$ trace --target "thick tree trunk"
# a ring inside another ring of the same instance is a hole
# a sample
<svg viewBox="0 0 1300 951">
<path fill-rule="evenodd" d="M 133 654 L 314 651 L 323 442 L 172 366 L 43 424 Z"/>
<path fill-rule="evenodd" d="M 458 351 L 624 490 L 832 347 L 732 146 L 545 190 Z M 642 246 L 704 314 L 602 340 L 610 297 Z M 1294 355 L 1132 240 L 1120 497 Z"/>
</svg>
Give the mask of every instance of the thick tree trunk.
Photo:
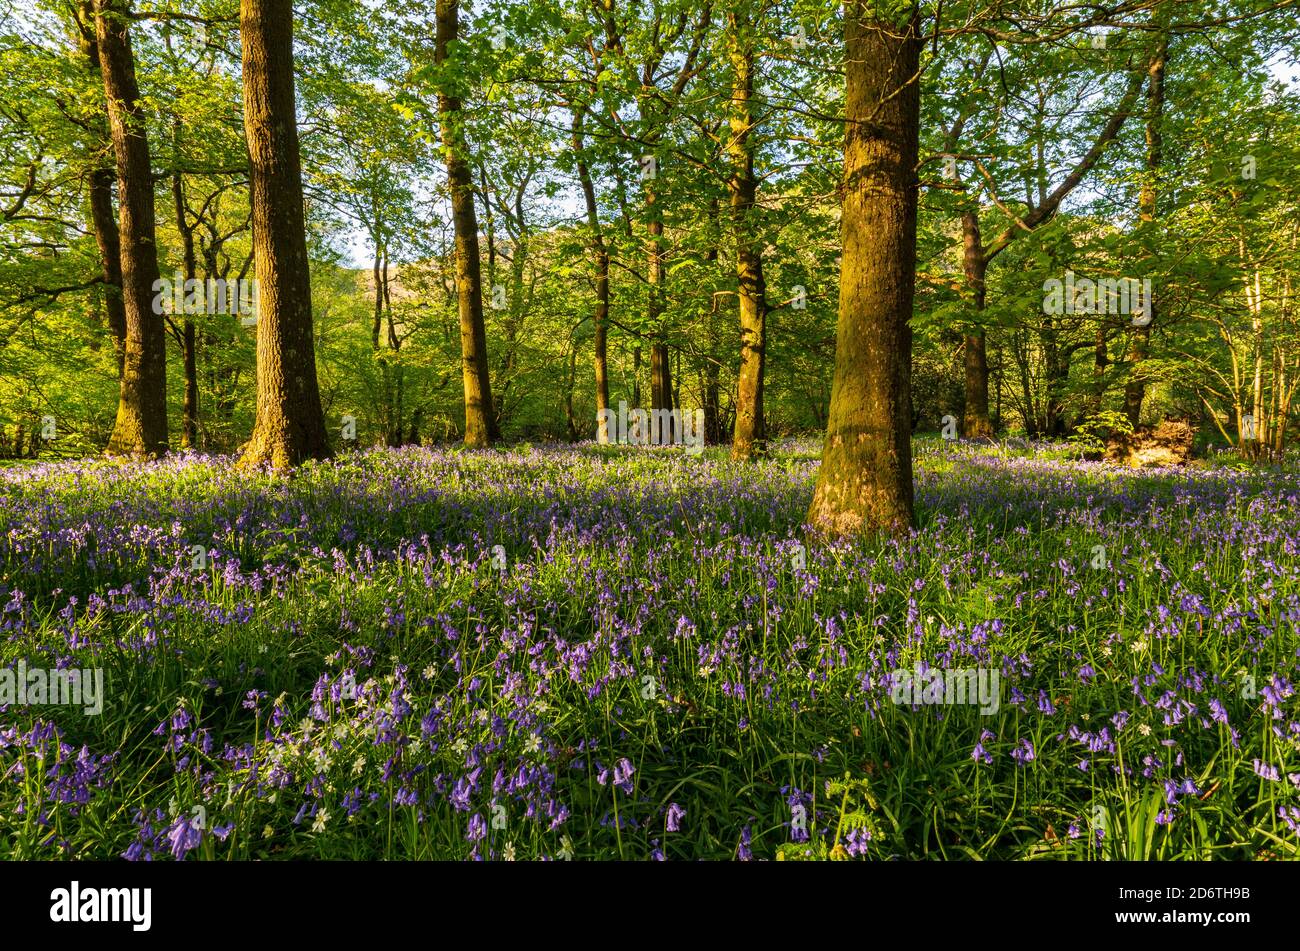
<svg viewBox="0 0 1300 951">
<path fill-rule="evenodd" d="M 309 260 L 307 253 L 293 71 L 293 13 L 291 0 L 241 0 L 240 12 L 245 110 L 244 124 L 249 153 L 254 266 L 259 283 L 257 333 L 257 411 L 253 433 L 239 460 L 242 466 L 266 465 L 285 470 L 309 459 L 326 459 L 330 454 L 320 398 L 315 361 Z"/>
<path fill-rule="evenodd" d="M 492 399 L 482 301 L 478 232 L 470 167 L 464 135 L 462 105 L 459 97 L 447 91 L 455 76 L 443 76 L 443 89 L 438 96 L 442 140 L 452 204 L 465 409 L 465 445 L 485 448 L 498 438 L 497 422 Z M 458 41 L 459 21 L 458 0 L 436 0 L 436 21 L 435 60 L 440 66 L 448 60 L 450 45 Z"/>
<path fill-rule="evenodd" d="M 96 37 L 118 175 L 120 255 L 125 337 L 118 412 L 107 449 L 110 454 L 157 456 L 168 449 L 164 317 L 153 312 L 154 286 L 159 278 L 155 224 L 154 189 L 144 117 L 140 102 L 128 26 L 129 0 L 95 0 Z"/>
<path fill-rule="evenodd" d="M 732 47 L 730 55 L 734 73 L 731 105 L 729 150 L 732 168 L 728 182 L 736 246 L 736 266 L 741 332 L 741 359 L 737 382 L 736 418 L 731 455 L 733 459 L 748 460 L 767 451 L 763 401 L 765 361 L 766 299 L 761 244 L 754 218 L 757 182 L 754 172 L 754 147 L 751 135 L 755 122 L 752 107 L 754 76 L 754 53 L 747 20 L 741 15 L 731 14 L 729 19 Z"/>
<path fill-rule="evenodd" d="M 919 103 L 919 17 L 915 5 L 904 27 L 873 18 L 866 0 L 845 4 L 846 128 L 841 228 L 842 250 L 837 344 L 830 411 L 820 470 L 808 521 L 817 530 L 837 537 L 877 531 L 904 535 L 913 525 L 913 492 L 910 435 L 910 390 L 911 320 L 915 285 Z"/>
</svg>

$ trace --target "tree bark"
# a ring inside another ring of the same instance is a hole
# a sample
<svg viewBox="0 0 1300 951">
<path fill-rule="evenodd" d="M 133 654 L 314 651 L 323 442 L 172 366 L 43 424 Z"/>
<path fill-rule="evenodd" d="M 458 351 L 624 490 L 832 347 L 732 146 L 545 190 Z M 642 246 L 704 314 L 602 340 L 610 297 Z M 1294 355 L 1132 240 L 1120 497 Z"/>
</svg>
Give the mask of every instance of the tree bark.
<svg viewBox="0 0 1300 951">
<path fill-rule="evenodd" d="M 990 438 L 993 432 L 988 408 L 989 378 L 985 329 L 981 326 L 966 335 L 964 348 L 965 404 L 963 418 L 963 435 L 967 438 Z M 987 261 L 981 239 L 978 210 L 969 210 L 962 214 L 963 246 L 963 266 L 966 283 L 972 294 L 971 304 L 977 315 L 982 315 L 986 301 L 986 281 Z"/>
<path fill-rule="evenodd" d="M 736 271 L 741 331 L 741 359 L 737 382 L 736 418 L 731 455 L 735 460 L 749 460 L 766 452 L 766 439 L 763 400 L 765 363 L 766 297 L 760 236 L 756 233 L 755 210 L 757 183 L 754 170 L 753 115 L 754 55 L 748 22 L 744 14 L 729 14 L 731 46 L 730 56 L 734 73 L 731 104 L 729 150 L 732 168 L 728 183 L 736 246 Z"/>
<path fill-rule="evenodd" d="M 473 447 L 487 447 L 499 437 L 492 398 L 483 312 L 478 233 L 470 166 L 464 134 L 462 105 L 459 97 L 450 91 L 454 77 L 444 75 L 438 97 L 442 141 L 452 205 L 465 410 L 464 444 Z M 448 61 L 450 45 L 458 41 L 459 13 L 457 0 L 436 0 L 435 62 L 441 66 Z"/>
<path fill-rule="evenodd" d="M 122 284 L 120 239 L 113 200 L 114 169 L 110 166 L 101 166 L 97 153 L 91 157 L 96 166 L 89 174 L 89 201 L 91 212 L 91 225 L 100 255 L 101 271 L 105 293 L 105 313 L 115 352 L 119 384 L 123 373 L 126 343 L 126 321 Z M 95 75 L 102 81 L 102 70 L 96 33 L 96 21 L 92 0 L 81 0 L 76 25 L 78 47 Z M 106 116 L 94 121 L 93 127 L 110 150 L 112 146 Z"/>
<path fill-rule="evenodd" d="M 293 72 L 293 13 L 291 0 L 241 0 L 240 19 L 245 107 L 244 126 L 249 152 L 254 265 L 259 284 L 257 331 L 257 411 L 253 432 L 241 455 L 241 466 L 267 465 L 285 470 L 309 459 L 324 459 L 330 456 L 319 391 L 315 360 L 309 259 L 307 251 Z"/>
<path fill-rule="evenodd" d="M 808 519 L 815 530 L 837 537 L 880 531 L 901 536 L 914 525 L 910 412 L 911 320 L 915 286 L 919 104 L 919 13 L 914 5 L 902 26 L 874 17 L 866 0 L 851 0 L 845 10 L 846 120 L 841 226 L 842 250 L 837 344 L 830 411 L 820 470 Z"/>
<path fill-rule="evenodd" d="M 1146 146 L 1146 171 L 1139 194 L 1139 218 L 1144 223 L 1154 222 L 1157 214 L 1157 178 L 1162 168 L 1163 146 L 1161 123 L 1164 106 L 1164 79 L 1168 50 L 1168 34 L 1163 28 L 1158 35 L 1156 49 L 1148 68 L 1147 103 L 1145 132 Z M 1146 383 L 1139 365 L 1145 360 L 1149 345 L 1150 329 L 1156 317 L 1154 294 L 1148 302 L 1151 319 L 1142 327 L 1134 329 L 1128 355 L 1129 375 L 1124 394 L 1125 413 L 1133 427 L 1139 426 L 1146 390 Z M 1158 14 L 1167 25 L 1169 16 L 1166 9 Z"/>
<path fill-rule="evenodd" d="M 654 342 L 651 347 L 651 412 L 658 410 L 671 412 L 673 408 L 673 391 L 669 349 L 666 343 Z M 673 439 L 670 416 L 670 421 L 664 432 L 654 434 L 666 441 Z"/>
<path fill-rule="evenodd" d="M 596 437 L 598 444 L 609 444 L 607 417 L 602 411 L 609 409 L 609 395 L 607 353 L 607 324 L 609 313 L 609 256 L 600 221 L 594 186 L 588 165 L 584 157 L 585 141 L 583 131 L 585 108 L 579 107 L 574 110 L 572 136 L 578 175 L 583 193 L 590 234 L 589 238 L 594 268 L 596 299 L 594 318 L 594 364 L 596 391 L 597 432 Z"/>
<path fill-rule="evenodd" d="M 197 448 L 198 440 L 199 396 L 196 345 L 196 327 L 187 314 L 184 319 L 180 340 L 184 371 L 184 396 L 182 426 L 182 447 L 191 449 Z M 197 266 L 193 230 L 187 223 L 183 176 L 179 169 L 172 173 L 172 193 L 177 226 L 182 241 L 184 276 L 186 281 L 197 279 Z M 179 155 L 179 118 L 173 125 L 174 135 L 174 146 Z"/>
<path fill-rule="evenodd" d="M 159 279 L 155 222 L 154 190 L 150 157 L 129 32 L 129 0 L 95 0 L 96 40 L 107 102 L 108 119 L 118 172 L 120 260 L 125 340 L 117 416 L 107 449 L 110 454 L 148 457 L 160 455 L 168 449 L 164 317 L 153 312 L 154 285 Z"/>
</svg>

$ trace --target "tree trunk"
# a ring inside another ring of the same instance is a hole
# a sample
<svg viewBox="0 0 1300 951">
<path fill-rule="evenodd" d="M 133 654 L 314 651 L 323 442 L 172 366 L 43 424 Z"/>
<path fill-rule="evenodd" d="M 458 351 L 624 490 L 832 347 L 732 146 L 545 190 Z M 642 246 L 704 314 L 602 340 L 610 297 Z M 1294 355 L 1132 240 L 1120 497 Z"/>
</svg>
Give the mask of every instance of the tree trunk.
<svg viewBox="0 0 1300 951">
<path fill-rule="evenodd" d="M 105 291 L 105 313 L 115 352 L 119 384 L 123 373 L 126 343 L 126 320 L 122 284 L 120 239 L 113 201 L 113 184 L 116 171 L 111 167 L 100 167 L 97 151 L 93 158 L 96 166 L 89 174 L 89 201 L 91 212 L 91 224 L 100 256 L 101 274 Z M 91 0 L 81 0 L 77 25 L 77 42 L 94 75 L 103 79 L 96 32 L 96 20 Z M 94 126 L 104 142 L 112 147 L 105 114 L 104 118 L 95 120 Z"/>
<path fill-rule="evenodd" d="M 197 371 L 196 332 L 194 322 L 186 314 L 180 339 L 184 369 L 184 397 L 182 427 L 182 447 L 192 449 L 197 448 L 198 442 L 199 392 Z M 184 277 L 186 282 L 197 279 L 197 264 L 193 232 L 186 219 L 183 174 L 177 169 L 172 175 L 172 191 L 177 227 L 182 240 Z M 173 142 L 179 156 L 179 118 L 173 124 Z"/>
<path fill-rule="evenodd" d="M 1093 376 L 1093 392 L 1090 397 L 1088 407 L 1088 416 L 1095 416 L 1101 412 L 1106 386 L 1106 370 L 1109 360 L 1105 325 L 1099 321 L 1095 330 Z"/>
<path fill-rule="evenodd" d="M 1164 79 L 1168 50 L 1168 34 L 1163 28 L 1158 36 L 1156 49 L 1148 68 L 1147 107 L 1145 132 L 1146 146 L 1146 171 L 1139 194 L 1139 218 L 1144 223 L 1154 222 L 1157 214 L 1157 181 L 1162 165 L 1162 138 L 1161 123 L 1164 105 Z M 1149 344 L 1151 326 L 1156 316 L 1154 296 L 1146 302 L 1150 309 L 1150 318 L 1144 326 L 1135 330 L 1132 336 L 1129 354 L 1129 375 L 1124 394 L 1125 412 L 1131 424 L 1136 427 L 1140 422 L 1147 383 L 1142 375 L 1140 365 L 1145 359 Z M 1158 14 L 1167 26 L 1168 14 L 1166 9 Z"/>
<path fill-rule="evenodd" d="M 268 465 L 285 470 L 309 459 L 324 459 L 330 456 L 318 385 L 314 349 L 310 272 L 307 252 L 293 73 L 293 14 L 291 0 L 241 0 L 240 15 L 245 110 L 244 124 L 249 153 L 254 264 L 259 285 L 257 331 L 257 410 L 253 433 L 239 460 L 242 466 Z"/>
<path fill-rule="evenodd" d="M 465 445 L 485 448 L 499 437 L 491 391 L 482 300 L 478 234 L 470 165 L 464 135 L 461 99 L 447 90 L 455 79 L 454 75 L 443 77 L 442 91 L 438 95 L 442 142 L 452 203 L 465 410 Z M 457 0 L 436 0 L 435 62 L 440 66 L 448 60 L 451 44 L 458 42 L 459 18 Z"/>
<path fill-rule="evenodd" d="M 120 242 L 112 195 L 113 170 L 96 168 L 91 174 L 89 191 L 92 225 L 100 254 L 101 270 L 105 291 L 105 310 L 116 356 L 119 379 L 123 376 L 126 345 L 126 316 L 123 297 Z"/>
<path fill-rule="evenodd" d="M 846 124 L 841 226 L 842 250 L 837 344 L 830 411 L 820 470 L 808 521 L 815 529 L 837 537 L 879 531 L 905 535 L 914 523 L 910 420 L 911 320 L 915 285 L 919 106 L 919 15 L 914 5 L 904 27 L 873 17 L 865 0 L 854 0 L 845 6 Z"/>
<path fill-rule="evenodd" d="M 640 376 L 640 371 L 642 363 L 642 349 L 639 345 L 634 348 L 633 359 L 632 408 L 641 408 L 642 394 Z"/>
<path fill-rule="evenodd" d="M 965 405 L 963 417 L 963 435 L 967 438 L 991 438 L 993 430 L 989 417 L 989 374 L 985 328 L 979 326 L 965 336 L 964 356 L 965 394 Z M 987 260 L 984 253 L 977 210 L 970 210 L 962 214 L 964 276 L 972 295 L 971 304 L 979 320 L 985 308 Z"/>
<path fill-rule="evenodd" d="M 663 267 L 663 222 L 657 217 L 652 217 L 649 226 L 648 275 L 648 307 L 647 322 L 652 334 L 662 333 L 660 323 L 662 318 L 664 274 Z M 671 412 L 672 406 L 671 371 L 667 344 L 660 339 L 654 338 L 651 343 L 651 411 Z M 654 216 L 658 213 L 654 207 L 656 197 L 652 189 L 648 189 L 647 204 L 649 213 Z"/>
<path fill-rule="evenodd" d="M 669 349 L 666 343 L 654 342 L 651 347 L 651 410 L 671 412 L 673 408 L 672 390 L 672 378 Z M 656 418 L 668 418 L 670 422 L 663 433 L 655 432 L 655 436 L 661 438 L 666 442 L 672 440 L 672 428 L 670 417 L 656 417 L 652 415 L 652 420 Z"/>
<path fill-rule="evenodd" d="M 704 395 L 703 406 L 705 422 L 705 441 L 715 445 L 723 440 L 720 400 L 720 369 L 718 364 L 711 356 L 706 356 L 703 373 L 704 379 Z"/>
<path fill-rule="evenodd" d="M 760 237 L 756 232 L 755 209 L 757 182 L 754 172 L 754 147 L 751 135 L 755 122 L 752 106 L 754 78 L 754 52 L 747 19 L 742 15 L 730 14 L 731 48 L 730 55 L 734 73 L 728 146 L 732 168 L 728 182 L 736 246 L 736 266 L 741 332 L 741 359 L 737 382 L 736 418 L 731 455 L 735 460 L 748 460 L 767 451 L 763 401 L 765 359 L 765 327 L 767 306 Z"/>
<path fill-rule="evenodd" d="M 1045 434 L 1050 437 L 1060 437 L 1066 434 L 1065 399 L 1068 388 L 1069 356 L 1060 345 L 1057 325 L 1049 318 L 1045 318 L 1041 333 L 1044 356 L 1044 370 L 1046 381 Z"/>
<path fill-rule="evenodd" d="M 164 317 L 153 312 L 154 285 L 159 279 L 152 170 L 129 33 L 129 0 L 95 0 L 96 37 L 118 176 L 120 254 L 125 340 L 118 412 L 107 449 L 111 455 L 158 456 L 168 449 Z"/>
<path fill-rule="evenodd" d="M 594 364 L 596 391 L 597 430 L 596 437 L 598 444 L 609 444 L 607 417 L 602 411 L 609 409 L 609 395 L 607 353 L 607 324 L 609 312 L 609 256 L 603 235 L 592 177 L 584 157 L 585 142 L 583 132 L 584 109 L 580 107 L 574 111 L 572 138 L 578 175 L 582 189 L 590 232 L 590 240 L 595 276 L 596 301 L 594 317 Z"/>
</svg>

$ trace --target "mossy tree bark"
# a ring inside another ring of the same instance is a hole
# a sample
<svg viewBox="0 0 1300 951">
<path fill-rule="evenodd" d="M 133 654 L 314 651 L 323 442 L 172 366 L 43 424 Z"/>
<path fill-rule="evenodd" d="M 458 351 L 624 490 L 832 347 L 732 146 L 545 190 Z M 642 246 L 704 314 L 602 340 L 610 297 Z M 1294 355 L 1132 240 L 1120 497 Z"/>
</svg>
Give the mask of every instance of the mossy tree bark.
<svg viewBox="0 0 1300 951">
<path fill-rule="evenodd" d="M 268 465 L 286 470 L 309 459 L 324 459 L 330 456 L 319 391 L 315 359 L 309 261 L 307 251 L 293 72 L 293 13 L 291 0 L 240 0 L 240 26 L 243 64 L 244 124 L 249 153 L 254 265 L 259 283 L 257 329 L 257 410 L 253 433 L 241 454 L 240 466 Z"/>
<path fill-rule="evenodd" d="M 915 285 L 919 104 L 919 13 L 914 5 L 900 24 L 877 18 L 866 0 L 853 0 L 845 9 L 846 115 L 841 230 L 842 244 L 840 293 L 836 354 L 829 417 L 818 480 L 807 520 L 815 531 L 832 536 L 850 536 L 879 531 L 906 534 L 913 525 L 913 498 L 910 411 L 911 320 Z"/>
<path fill-rule="evenodd" d="M 150 157 L 129 32 L 129 0 L 95 0 L 96 43 L 107 103 L 108 123 L 117 165 L 121 284 L 125 338 L 116 420 L 107 448 L 109 454 L 152 457 L 168 451 L 164 317 L 153 312 L 154 285 L 159 279 L 155 222 L 154 189 Z"/>
<path fill-rule="evenodd" d="M 492 398 L 483 312 L 478 233 L 471 172 L 464 133 L 462 103 L 450 85 L 455 79 L 455 75 L 444 75 L 438 97 L 442 141 L 452 205 L 465 410 L 464 444 L 471 447 L 486 447 L 498 438 L 497 423 Z M 447 63 L 451 44 L 457 42 L 459 31 L 459 10 L 457 0 L 436 0 L 435 62 L 439 65 Z"/>
<path fill-rule="evenodd" d="M 731 162 L 731 172 L 728 183 L 736 248 L 736 271 L 741 331 L 741 359 L 737 382 L 736 417 L 731 454 L 733 459 L 748 460 L 765 453 L 766 445 L 763 400 L 767 301 L 760 240 L 755 213 L 757 183 L 754 167 L 754 48 L 748 17 L 743 13 L 731 13 L 729 17 L 730 56 L 733 72 L 728 148 Z"/>
</svg>

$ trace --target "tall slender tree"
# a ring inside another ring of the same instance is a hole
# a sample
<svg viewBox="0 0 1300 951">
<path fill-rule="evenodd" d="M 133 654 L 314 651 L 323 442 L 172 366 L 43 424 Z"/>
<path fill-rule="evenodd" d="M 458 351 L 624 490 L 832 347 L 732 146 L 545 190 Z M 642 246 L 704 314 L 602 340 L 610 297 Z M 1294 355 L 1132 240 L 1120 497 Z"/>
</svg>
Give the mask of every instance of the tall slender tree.
<svg viewBox="0 0 1300 951">
<path fill-rule="evenodd" d="M 117 218 L 113 201 L 113 186 L 116 175 L 114 167 L 101 159 L 98 148 L 92 150 L 88 189 L 92 228 L 100 255 L 101 276 L 105 291 L 105 310 L 116 356 L 119 384 L 124 368 L 126 344 L 126 319 L 122 288 L 121 249 Z M 80 0 L 70 13 L 75 19 L 76 42 L 96 81 L 102 83 L 102 71 L 96 34 L 96 20 L 92 0 Z M 95 140 L 103 140 L 111 154 L 112 146 L 105 113 L 86 121 L 85 127 Z"/>
<path fill-rule="evenodd" d="M 442 146 L 446 164 L 452 206 L 465 409 L 465 444 L 474 447 L 488 446 L 499 437 L 491 390 L 482 299 L 478 230 L 471 169 L 464 132 L 464 119 L 461 99 L 453 88 L 457 78 L 449 71 L 441 74 L 438 96 Z M 446 67 L 459 34 L 459 9 L 457 0 L 436 0 L 435 62 L 440 67 Z"/>
<path fill-rule="evenodd" d="M 1168 4 L 1162 4 L 1155 14 L 1158 30 L 1148 68 L 1145 125 L 1145 171 L 1139 191 L 1138 211 L 1141 223 L 1150 227 L 1157 219 L 1158 178 L 1163 170 L 1163 140 L 1162 127 L 1165 102 L 1165 79 L 1169 42 L 1168 26 L 1170 14 Z M 1156 316 L 1155 300 L 1147 302 L 1150 309 L 1142 324 L 1133 331 L 1128 355 L 1129 374 L 1124 393 L 1125 414 L 1134 428 L 1140 423 L 1147 383 L 1140 366 L 1147 354 L 1152 324 Z"/>
<path fill-rule="evenodd" d="M 125 341 L 117 415 L 107 449 L 111 455 L 157 456 L 168 449 L 164 317 L 154 312 L 155 283 L 159 280 L 153 183 L 150 156 L 129 31 L 130 17 L 129 0 L 95 0 L 96 45 L 106 96 L 109 128 L 117 164 L 121 279 L 125 325 Z"/>
<path fill-rule="evenodd" d="M 609 394 L 607 348 L 607 326 L 609 318 L 609 276 L 610 258 L 601 223 L 593 180 L 585 154 L 584 118 L 587 104 L 581 103 L 573 106 L 572 139 L 576 169 L 584 198 L 589 230 L 589 242 L 593 259 L 596 297 L 594 316 L 594 358 L 597 429 L 596 437 L 599 444 L 609 443 L 608 418 L 604 411 L 609 408 Z"/>
<path fill-rule="evenodd" d="M 309 459 L 324 459 L 330 455 L 317 380 L 309 263 L 307 251 L 293 67 L 293 0 L 241 0 L 240 19 L 245 109 L 244 126 L 249 152 L 254 265 L 259 284 L 257 326 L 257 411 L 253 434 L 241 453 L 241 466 L 267 465 L 283 470 Z"/>
<path fill-rule="evenodd" d="M 736 421 L 733 435 L 732 458 L 745 461 L 766 451 L 766 440 L 763 401 L 766 343 L 766 323 L 767 305 L 761 241 L 758 234 L 755 210 L 757 187 L 754 159 L 755 142 L 753 134 L 755 120 L 753 104 L 755 61 L 752 25 L 744 11 L 728 15 L 729 51 L 733 73 L 729 123 L 730 134 L 727 145 L 731 161 L 731 172 L 728 183 L 736 248 L 736 272 L 741 333 L 741 361 L 737 380 Z"/>
</svg>

